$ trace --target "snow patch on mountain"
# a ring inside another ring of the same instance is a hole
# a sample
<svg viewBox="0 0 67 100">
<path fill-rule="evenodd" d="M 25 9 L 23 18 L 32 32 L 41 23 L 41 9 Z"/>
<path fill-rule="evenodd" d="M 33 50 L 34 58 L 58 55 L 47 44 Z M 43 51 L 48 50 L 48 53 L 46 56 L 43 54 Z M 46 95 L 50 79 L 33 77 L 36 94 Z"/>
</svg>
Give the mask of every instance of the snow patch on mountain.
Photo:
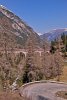
<svg viewBox="0 0 67 100">
<path fill-rule="evenodd" d="M 67 34 L 67 28 L 62 28 L 58 29 L 53 29 L 52 31 L 45 33 L 39 37 L 41 37 L 41 39 L 45 39 L 46 38 L 50 41 L 55 39 L 59 37 L 60 35 L 64 33 Z"/>
</svg>

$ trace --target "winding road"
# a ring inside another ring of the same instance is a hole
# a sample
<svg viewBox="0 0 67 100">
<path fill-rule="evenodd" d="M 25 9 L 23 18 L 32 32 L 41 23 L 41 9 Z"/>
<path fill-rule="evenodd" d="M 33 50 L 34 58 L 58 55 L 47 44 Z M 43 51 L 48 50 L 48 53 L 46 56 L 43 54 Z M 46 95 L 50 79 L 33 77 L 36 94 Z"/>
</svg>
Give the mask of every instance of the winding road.
<svg viewBox="0 0 67 100">
<path fill-rule="evenodd" d="M 20 90 L 21 95 L 27 98 L 26 100 L 65 100 L 65 99 L 57 97 L 55 94 L 57 91 L 67 91 L 67 84 L 57 83 L 48 82 L 44 83 L 36 83 L 27 85 L 23 87 L 23 85 Z"/>
</svg>

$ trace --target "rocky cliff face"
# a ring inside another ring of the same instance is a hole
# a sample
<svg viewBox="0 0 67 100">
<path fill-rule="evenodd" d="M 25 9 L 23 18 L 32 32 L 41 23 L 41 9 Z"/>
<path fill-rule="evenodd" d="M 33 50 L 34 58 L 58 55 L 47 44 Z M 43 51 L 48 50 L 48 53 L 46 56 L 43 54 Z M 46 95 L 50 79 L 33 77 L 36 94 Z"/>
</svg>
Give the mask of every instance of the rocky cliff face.
<svg viewBox="0 0 67 100">
<path fill-rule="evenodd" d="M 22 45 L 26 45 L 25 44 L 30 35 L 33 37 L 36 43 L 40 44 L 40 38 L 36 32 L 29 26 L 17 16 L 9 10 L 3 6 L 1 4 L 0 9 L 0 35 L 3 31 L 10 35 L 11 33 L 15 40 L 16 38 L 17 42 L 18 43 Z"/>
</svg>

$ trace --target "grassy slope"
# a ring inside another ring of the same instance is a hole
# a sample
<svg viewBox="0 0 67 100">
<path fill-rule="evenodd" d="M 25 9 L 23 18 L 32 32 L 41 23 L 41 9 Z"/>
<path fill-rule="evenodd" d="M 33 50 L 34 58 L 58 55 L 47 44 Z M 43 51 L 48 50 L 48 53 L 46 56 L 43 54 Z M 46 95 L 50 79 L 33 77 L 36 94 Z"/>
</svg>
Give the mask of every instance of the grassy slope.
<svg viewBox="0 0 67 100">
<path fill-rule="evenodd" d="M 60 82 L 67 82 L 67 63 L 65 63 L 64 66 L 62 75 L 60 77 Z M 52 81 L 57 81 L 57 77 L 53 79 L 49 79 Z"/>
<path fill-rule="evenodd" d="M 63 73 L 60 78 L 60 81 L 67 82 L 67 65 L 65 64 L 63 71 Z"/>
</svg>

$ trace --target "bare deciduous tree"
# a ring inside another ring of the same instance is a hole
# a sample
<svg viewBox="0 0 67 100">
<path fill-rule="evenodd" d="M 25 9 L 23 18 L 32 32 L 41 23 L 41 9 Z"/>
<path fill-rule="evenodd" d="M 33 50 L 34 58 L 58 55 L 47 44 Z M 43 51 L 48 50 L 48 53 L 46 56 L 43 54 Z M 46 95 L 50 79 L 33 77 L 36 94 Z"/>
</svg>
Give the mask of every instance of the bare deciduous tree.
<svg viewBox="0 0 67 100">
<path fill-rule="evenodd" d="M 63 59 L 61 55 L 60 54 L 60 50 L 61 52 L 60 48 L 60 44 L 58 42 L 57 47 L 57 49 L 55 53 L 53 54 L 52 54 L 46 50 L 46 44 L 43 45 L 44 52 L 43 53 L 43 58 L 42 56 L 43 60 L 42 58 L 42 63 L 44 71 L 44 74 L 46 79 L 53 78 L 57 76 L 58 78 L 58 82 L 60 80 L 60 76 L 62 72 L 63 68 Z"/>
<path fill-rule="evenodd" d="M 19 64 L 23 58 L 23 55 L 19 53 L 20 54 L 15 54 L 15 51 L 18 46 L 11 33 L 11 37 L 8 33 L 4 32 L 2 32 L 2 34 L 0 34 L 0 39 L 1 43 L 0 41 L 1 49 L 0 48 L 2 56 L 0 60 L 1 70 L 1 77 L 3 77 L 3 82 L 4 84 L 7 83 L 8 80 L 9 82 L 10 83 L 5 85 L 8 87 L 9 84 L 11 84 L 12 84 L 13 80 L 20 74 L 22 74 L 18 72 L 20 72 L 20 68 L 19 67 L 18 68 Z"/>
<path fill-rule="evenodd" d="M 34 77 L 35 79 L 34 75 L 35 77 L 35 69 L 34 56 L 34 44 L 32 38 L 29 38 L 26 45 L 27 49 L 26 63 L 24 67 L 24 73 L 23 78 L 23 82 L 29 82 L 35 80 Z"/>
<path fill-rule="evenodd" d="M 60 75 L 62 74 L 64 63 L 62 56 L 60 54 L 59 50 L 57 50 L 54 55 L 54 63 L 53 70 L 53 74 L 59 78 L 56 80 L 60 81 Z"/>
</svg>

